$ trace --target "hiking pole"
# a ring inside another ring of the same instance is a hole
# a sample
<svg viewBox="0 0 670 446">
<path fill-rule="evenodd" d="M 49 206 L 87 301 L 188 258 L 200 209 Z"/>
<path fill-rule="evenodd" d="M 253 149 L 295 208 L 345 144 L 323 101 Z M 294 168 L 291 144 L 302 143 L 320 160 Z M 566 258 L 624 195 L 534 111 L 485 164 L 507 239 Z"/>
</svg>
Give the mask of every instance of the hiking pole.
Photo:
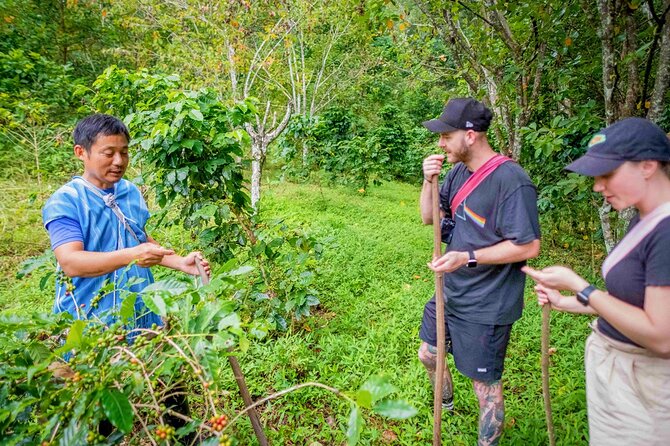
<svg viewBox="0 0 670 446">
<path fill-rule="evenodd" d="M 435 272 L 436 329 L 437 343 L 437 356 L 436 373 L 434 389 L 434 417 L 433 446 L 441 446 L 441 431 L 442 397 L 443 379 L 445 364 L 445 337 L 444 314 L 443 275 L 441 272 Z M 433 261 L 441 256 L 441 238 L 440 215 L 438 181 L 438 175 L 434 175 L 431 182 L 432 194 L 433 226 L 434 234 Z"/>
<path fill-rule="evenodd" d="M 244 376 L 236 356 L 229 355 L 228 359 L 234 374 L 235 379 L 237 383 L 246 408 L 247 408 L 253 404 Z M 268 446 L 268 441 L 257 413 L 255 409 L 253 408 L 248 410 L 248 414 L 255 434 L 261 446 Z M 200 261 L 196 258 L 195 262 L 203 285 L 207 285 L 209 282 L 209 277 L 205 271 Z"/>
<path fill-rule="evenodd" d="M 550 446 L 555 446 L 554 428 L 552 419 L 551 398 L 549 386 L 549 346 L 550 322 L 551 304 L 545 303 L 542 308 L 541 344 L 541 358 L 542 386 L 545 412 L 549 442 Z"/>
</svg>

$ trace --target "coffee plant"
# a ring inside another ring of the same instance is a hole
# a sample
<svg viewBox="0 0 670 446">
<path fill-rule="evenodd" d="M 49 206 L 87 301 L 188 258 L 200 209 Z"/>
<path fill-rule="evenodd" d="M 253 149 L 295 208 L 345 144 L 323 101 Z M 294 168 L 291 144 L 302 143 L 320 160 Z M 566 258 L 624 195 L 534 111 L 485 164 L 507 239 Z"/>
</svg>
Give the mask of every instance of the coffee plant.
<svg viewBox="0 0 670 446">
<path fill-rule="evenodd" d="M 250 281 L 256 313 L 264 332 L 271 329 L 286 329 L 291 318 L 299 318 L 309 315 L 309 308 L 319 303 L 316 291 L 312 289 L 311 282 L 322 247 L 315 239 L 295 228 L 290 228 L 280 222 L 263 222 L 252 210 L 243 175 L 247 163 L 244 157 L 249 145 L 249 137 L 241 126 L 256 115 L 255 99 L 227 105 L 211 88 L 194 91 L 180 89 L 178 76 L 152 75 L 145 71 L 133 72 L 111 67 L 96 80 L 90 102 L 101 111 L 123 114 L 133 136 L 132 146 L 136 148 L 138 161 L 143 167 L 143 182 L 155 192 L 157 203 L 162 209 L 157 218 L 158 223 L 167 226 L 180 225 L 191 234 L 192 242 L 191 248 L 201 250 L 211 261 L 224 262 L 234 258 L 241 259 L 254 267 L 254 276 Z"/>
<path fill-rule="evenodd" d="M 216 270 L 210 283 L 202 288 L 170 278 L 149 285 L 143 292 L 143 298 L 148 308 L 163 317 L 163 327 L 134 328 L 130 326 L 137 297 L 136 293 L 122 292 L 123 300 L 116 313 L 110 315 L 116 322 L 107 324 L 97 317 L 86 320 L 75 320 L 68 314 L 37 314 L 25 317 L 5 316 L 0 318 L 0 436 L 7 445 L 39 444 L 46 445 L 107 445 L 122 442 L 161 445 L 178 444 L 235 445 L 236 441 L 231 427 L 245 412 L 235 415 L 221 405 L 219 397 L 228 390 L 219 388 L 222 373 L 228 373 L 226 355 L 247 349 L 251 340 L 262 335 L 262 329 L 244 304 L 254 292 L 246 286 L 252 268 L 241 266 L 232 260 Z M 380 415 L 400 419 L 414 415 L 415 409 L 403 402 L 387 398 L 395 389 L 384 378 L 372 377 L 356 392 L 342 392 L 319 383 L 305 383 L 264 398 L 255 405 L 307 386 L 321 387 L 349 400 L 351 407 L 347 435 L 350 445 L 357 442 L 363 425 L 362 410 L 369 409 Z"/>
</svg>

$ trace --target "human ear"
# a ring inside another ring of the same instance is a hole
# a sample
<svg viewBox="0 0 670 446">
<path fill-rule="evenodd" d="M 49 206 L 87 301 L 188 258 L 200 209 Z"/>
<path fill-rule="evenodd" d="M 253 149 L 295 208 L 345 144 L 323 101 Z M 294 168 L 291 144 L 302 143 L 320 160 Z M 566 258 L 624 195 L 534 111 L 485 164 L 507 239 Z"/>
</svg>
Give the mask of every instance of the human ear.
<svg viewBox="0 0 670 446">
<path fill-rule="evenodd" d="M 78 145 L 75 145 L 73 150 L 76 157 L 83 161 L 84 157 L 84 156 L 87 152 L 85 148 L 81 145 L 77 144 Z"/>
<path fill-rule="evenodd" d="M 467 130 L 465 134 L 465 140 L 469 146 L 474 144 L 477 138 L 477 134 L 475 131 L 471 130 Z"/>
<path fill-rule="evenodd" d="M 660 165 L 658 161 L 650 160 L 645 160 L 640 162 L 640 169 L 642 173 L 644 178 L 647 179 L 651 177 L 655 172 L 659 170 Z"/>
</svg>

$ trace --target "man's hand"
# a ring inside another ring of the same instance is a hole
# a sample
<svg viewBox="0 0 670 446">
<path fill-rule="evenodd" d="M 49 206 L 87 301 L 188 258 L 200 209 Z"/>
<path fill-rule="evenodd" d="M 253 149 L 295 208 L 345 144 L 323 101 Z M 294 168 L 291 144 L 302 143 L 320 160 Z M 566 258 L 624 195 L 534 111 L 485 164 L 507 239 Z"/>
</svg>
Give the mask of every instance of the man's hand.
<svg viewBox="0 0 670 446">
<path fill-rule="evenodd" d="M 425 181 L 432 182 L 433 177 L 440 174 L 442 169 L 443 162 L 445 158 L 445 154 L 435 154 L 429 156 L 423 160 L 423 173 Z"/>
<path fill-rule="evenodd" d="M 199 273 L 196 264 L 196 258 L 200 262 L 202 266 L 208 277 L 212 276 L 209 262 L 205 260 L 200 252 L 190 252 L 187 256 L 180 258 L 177 265 L 178 269 L 188 274 L 193 275 L 198 275 Z"/>
<path fill-rule="evenodd" d="M 427 264 L 430 269 L 436 272 L 450 273 L 467 264 L 469 260 L 469 255 L 467 252 L 451 251 L 441 257 Z"/>
<path fill-rule="evenodd" d="M 133 252 L 133 259 L 137 261 L 137 265 L 144 267 L 150 267 L 159 264 L 163 261 L 163 257 L 174 254 L 173 250 L 164 248 L 157 244 L 146 242 L 132 248 Z"/>
</svg>

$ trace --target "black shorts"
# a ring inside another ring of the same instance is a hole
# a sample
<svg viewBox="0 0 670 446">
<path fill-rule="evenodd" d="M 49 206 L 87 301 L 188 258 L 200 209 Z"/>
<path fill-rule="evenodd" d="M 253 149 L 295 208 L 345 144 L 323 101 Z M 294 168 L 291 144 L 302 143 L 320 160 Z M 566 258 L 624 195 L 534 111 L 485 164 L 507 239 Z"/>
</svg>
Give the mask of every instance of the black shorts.
<svg viewBox="0 0 670 446">
<path fill-rule="evenodd" d="M 455 316 L 445 314 L 445 338 L 447 350 L 453 356 L 456 368 L 464 375 L 477 381 L 490 382 L 500 380 L 502 376 L 507 346 L 509 341 L 512 324 L 506 325 L 488 325 L 469 322 Z M 435 296 L 425 306 L 419 337 L 428 344 L 435 347 L 437 343 L 436 328 L 436 311 Z"/>
</svg>

